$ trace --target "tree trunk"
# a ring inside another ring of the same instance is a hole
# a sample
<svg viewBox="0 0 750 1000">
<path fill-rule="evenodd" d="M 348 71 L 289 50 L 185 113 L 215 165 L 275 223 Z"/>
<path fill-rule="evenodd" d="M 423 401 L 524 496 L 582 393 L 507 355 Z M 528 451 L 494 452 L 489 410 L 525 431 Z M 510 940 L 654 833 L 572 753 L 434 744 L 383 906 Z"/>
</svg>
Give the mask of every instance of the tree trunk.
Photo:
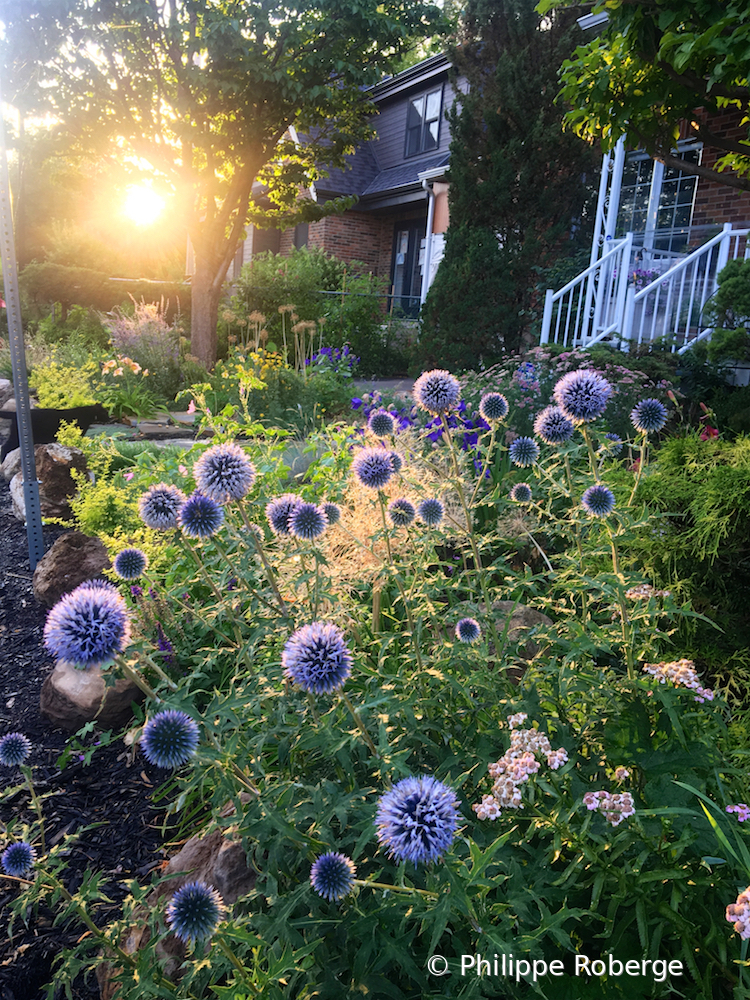
<svg viewBox="0 0 750 1000">
<path fill-rule="evenodd" d="M 191 352 L 209 369 L 215 365 L 217 353 L 217 330 L 218 310 L 222 289 L 222 281 L 216 281 L 215 268 L 211 266 L 211 262 L 201 257 L 196 253 L 195 268 L 191 281 Z"/>
</svg>

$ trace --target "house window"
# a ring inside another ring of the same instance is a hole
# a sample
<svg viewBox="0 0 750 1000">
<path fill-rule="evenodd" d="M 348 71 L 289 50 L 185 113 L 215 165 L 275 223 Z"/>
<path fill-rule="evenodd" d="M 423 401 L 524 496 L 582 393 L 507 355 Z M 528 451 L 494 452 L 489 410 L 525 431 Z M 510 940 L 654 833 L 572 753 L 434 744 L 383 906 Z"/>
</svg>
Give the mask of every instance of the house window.
<svg viewBox="0 0 750 1000">
<path fill-rule="evenodd" d="M 396 223 L 394 231 L 392 282 L 393 305 L 406 317 L 414 317 L 418 314 L 420 306 L 422 244 L 425 238 L 426 225 L 424 221 Z"/>
<path fill-rule="evenodd" d="M 648 249 L 677 253 L 683 252 L 689 241 L 698 178 L 671 167 L 667 168 L 651 159 L 644 152 L 630 153 L 624 166 L 616 235 L 620 237 L 631 231 L 638 242 Z M 700 163 L 701 149 L 694 146 L 679 151 L 680 158 L 695 163 Z"/>
<path fill-rule="evenodd" d="M 436 149 L 438 144 L 442 97 L 442 88 L 410 100 L 407 113 L 406 156 L 410 156 Z"/>
</svg>

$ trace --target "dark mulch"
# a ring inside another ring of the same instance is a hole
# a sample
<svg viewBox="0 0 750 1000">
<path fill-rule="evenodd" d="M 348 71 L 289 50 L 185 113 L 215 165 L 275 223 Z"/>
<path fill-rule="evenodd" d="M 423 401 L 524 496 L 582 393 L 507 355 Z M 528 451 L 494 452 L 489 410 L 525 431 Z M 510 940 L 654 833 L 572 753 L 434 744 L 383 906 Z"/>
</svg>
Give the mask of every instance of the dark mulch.
<svg viewBox="0 0 750 1000">
<path fill-rule="evenodd" d="M 160 817 L 149 800 L 164 774 L 146 764 L 140 755 L 130 753 L 120 739 L 96 750 L 89 767 L 76 754 L 62 771 L 57 763 L 70 735 L 48 722 L 39 712 L 40 686 L 54 664 L 43 648 L 43 630 L 47 612 L 33 597 L 25 526 L 12 515 L 8 487 L 0 480 L 0 735 L 13 731 L 24 732 L 35 747 L 28 762 L 33 767 L 37 792 L 45 794 L 44 811 L 48 844 L 89 825 L 100 824 L 73 842 L 65 878 L 68 890 L 75 892 L 87 867 L 107 873 L 105 892 L 112 902 L 100 905 L 93 916 L 100 927 L 119 916 L 120 904 L 127 892 L 122 882 L 134 878 L 147 884 L 151 870 L 162 862 Z M 52 978 L 51 965 L 55 956 L 78 939 L 85 930 L 78 922 L 52 927 L 53 914 L 46 909 L 27 916 L 27 925 L 17 921 L 8 938 L 9 907 L 16 890 L 0 874 L 0 1000 L 41 1000 Z M 8 793 L 20 780 L 18 768 L 0 768 L 0 822 L 7 823 L 11 819 L 34 822 L 28 791 L 24 788 Z M 93 1000 L 100 995 L 93 975 L 88 983 L 80 976 L 73 989 L 75 1000 Z M 50 526 L 43 530 L 46 550 L 64 529 Z M 8 842 L 0 826 L 0 850 Z"/>
</svg>

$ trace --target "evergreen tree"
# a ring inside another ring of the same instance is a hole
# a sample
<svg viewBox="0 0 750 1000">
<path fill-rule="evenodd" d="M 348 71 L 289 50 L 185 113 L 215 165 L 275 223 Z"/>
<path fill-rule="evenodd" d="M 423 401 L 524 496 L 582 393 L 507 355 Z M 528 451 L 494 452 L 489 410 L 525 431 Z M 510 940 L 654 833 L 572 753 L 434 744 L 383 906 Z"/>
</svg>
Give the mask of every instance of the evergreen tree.
<svg viewBox="0 0 750 1000">
<path fill-rule="evenodd" d="M 598 170 L 598 154 L 582 140 L 561 130 L 565 108 L 555 103 L 559 68 L 581 38 L 572 12 L 563 10 L 543 19 L 535 10 L 534 0 L 469 0 L 451 56 L 457 77 L 466 77 L 470 90 L 451 108 L 450 221 L 444 257 L 424 307 L 420 350 L 422 362 L 474 368 L 481 361 L 489 364 L 529 342 L 540 310 L 538 286 L 541 271 L 561 255 L 571 252 L 570 234 L 580 227 Z"/>
</svg>

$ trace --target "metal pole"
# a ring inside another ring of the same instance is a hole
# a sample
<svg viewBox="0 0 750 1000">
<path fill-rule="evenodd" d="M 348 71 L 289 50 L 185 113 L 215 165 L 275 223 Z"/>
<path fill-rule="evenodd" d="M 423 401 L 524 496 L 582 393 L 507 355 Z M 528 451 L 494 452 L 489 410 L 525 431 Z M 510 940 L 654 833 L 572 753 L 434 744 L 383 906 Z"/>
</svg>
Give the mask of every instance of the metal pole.
<svg viewBox="0 0 750 1000">
<path fill-rule="evenodd" d="M 0 91 L 0 247 L 9 336 L 23 479 L 30 567 L 33 572 L 44 553 L 39 488 L 36 473 L 30 411 L 30 398 L 25 360 L 25 348 L 22 329 L 10 192 L 10 186 L 2 105 L 2 95 Z"/>
</svg>

